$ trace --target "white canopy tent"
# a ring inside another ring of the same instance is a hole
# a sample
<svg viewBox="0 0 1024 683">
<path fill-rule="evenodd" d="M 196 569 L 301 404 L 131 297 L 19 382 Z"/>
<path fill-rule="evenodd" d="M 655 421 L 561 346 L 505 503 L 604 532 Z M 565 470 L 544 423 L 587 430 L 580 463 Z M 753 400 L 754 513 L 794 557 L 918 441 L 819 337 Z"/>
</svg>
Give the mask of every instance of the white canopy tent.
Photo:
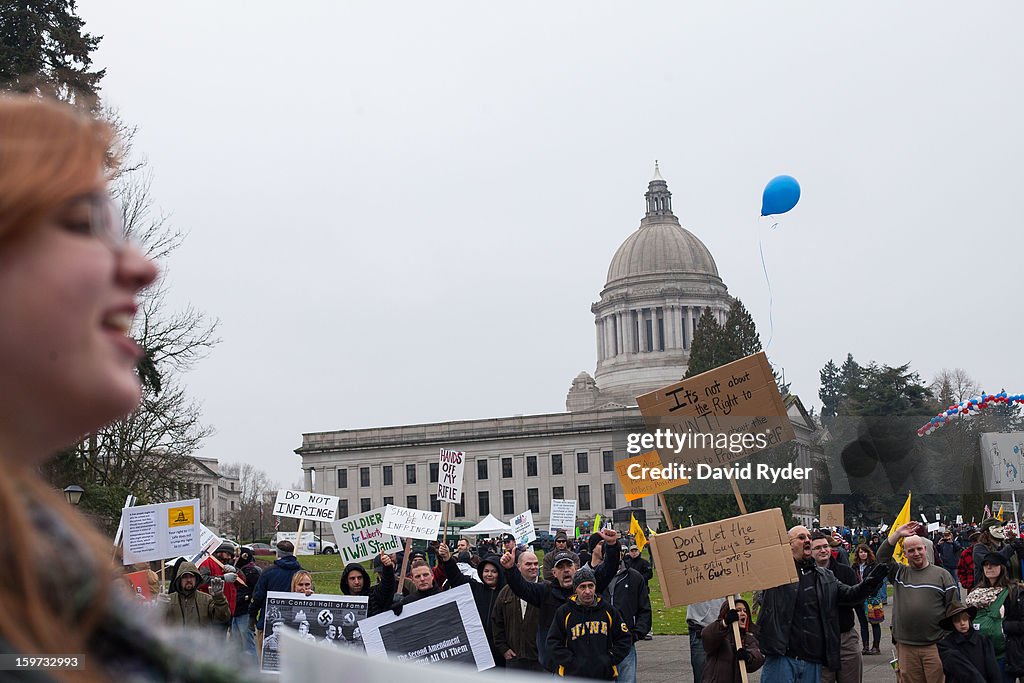
<svg viewBox="0 0 1024 683">
<path fill-rule="evenodd" d="M 488 514 L 485 518 L 472 527 L 460 530 L 460 535 L 495 535 L 511 531 L 511 526 Z"/>
</svg>

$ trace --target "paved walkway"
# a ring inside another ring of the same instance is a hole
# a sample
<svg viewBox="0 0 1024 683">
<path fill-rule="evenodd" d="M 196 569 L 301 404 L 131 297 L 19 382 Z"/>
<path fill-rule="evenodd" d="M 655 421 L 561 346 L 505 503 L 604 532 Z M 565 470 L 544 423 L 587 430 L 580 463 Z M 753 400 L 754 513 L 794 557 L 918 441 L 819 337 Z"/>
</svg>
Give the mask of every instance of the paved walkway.
<svg viewBox="0 0 1024 683">
<path fill-rule="evenodd" d="M 689 636 L 656 636 L 650 641 L 641 641 L 637 643 L 638 657 L 638 683 L 693 683 L 689 657 Z M 887 638 L 883 636 L 882 655 L 864 656 L 864 683 L 895 683 L 895 675 L 888 664 L 891 654 L 890 646 L 886 643 Z M 753 683 L 760 681 L 759 673 L 755 672 L 748 678 Z"/>
</svg>

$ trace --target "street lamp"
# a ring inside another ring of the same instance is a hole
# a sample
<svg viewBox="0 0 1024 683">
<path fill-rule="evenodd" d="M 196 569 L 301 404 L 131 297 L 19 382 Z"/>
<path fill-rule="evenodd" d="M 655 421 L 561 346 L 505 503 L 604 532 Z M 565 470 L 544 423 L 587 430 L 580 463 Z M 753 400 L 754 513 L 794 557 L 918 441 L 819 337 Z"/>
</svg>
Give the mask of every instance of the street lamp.
<svg viewBox="0 0 1024 683">
<path fill-rule="evenodd" d="M 80 503 L 81 498 L 84 493 L 84 489 L 82 487 L 73 484 L 66 487 L 63 491 L 66 501 L 70 504 L 76 506 Z"/>
<path fill-rule="evenodd" d="M 682 526 L 682 519 L 684 511 L 684 506 L 681 505 L 677 507 L 677 510 L 679 514 L 680 520 L 679 524 Z"/>
</svg>

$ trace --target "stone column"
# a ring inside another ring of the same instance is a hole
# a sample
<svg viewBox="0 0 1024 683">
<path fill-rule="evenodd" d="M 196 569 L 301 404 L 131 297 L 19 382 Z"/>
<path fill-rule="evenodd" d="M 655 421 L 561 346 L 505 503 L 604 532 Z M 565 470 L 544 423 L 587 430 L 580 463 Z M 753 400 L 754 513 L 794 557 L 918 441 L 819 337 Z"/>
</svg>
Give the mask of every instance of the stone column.
<svg viewBox="0 0 1024 683">
<path fill-rule="evenodd" d="M 680 348 L 678 324 L 678 307 L 674 305 L 670 305 L 665 308 L 665 326 L 667 338 L 666 343 L 666 349 L 673 348 L 671 349 Z"/>
<path fill-rule="evenodd" d="M 615 342 L 615 335 L 614 322 L 612 316 L 605 316 L 603 319 L 606 344 L 606 358 L 610 358 L 616 356 L 618 352 Z"/>
<path fill-rule="evenodd" d="M 597 359 L 599 362 L 604 359 L 605 355 L 604 354 L 605 345 L 604 340 L 603 320 L 599 318 L 595 320 L 595 327 Z"/>
<path fill-rule="evenodd" d="M 694 308 L 691 306 L 687 306 L 685 310 L 685 326 L 686 348 L 688 349 L 692 346 L 693 336 L 693 314 Z"/>
<path fill-rule="evenodd" d="M 644 317 L 644 309 L 642 308 L 637 309 L 637 318 L 638 322 L 637 327 L 637 332 L 639 336 L 639 348 L 640 352 L 646 352 L 650 351 L 646 331 L 646 321 Z"/>
<path fill-rule="evenodd" d="M 312 476 L 313 468 L 304 469 L 304 482 L 306 491 L 312 491 Z"/>
</svg>

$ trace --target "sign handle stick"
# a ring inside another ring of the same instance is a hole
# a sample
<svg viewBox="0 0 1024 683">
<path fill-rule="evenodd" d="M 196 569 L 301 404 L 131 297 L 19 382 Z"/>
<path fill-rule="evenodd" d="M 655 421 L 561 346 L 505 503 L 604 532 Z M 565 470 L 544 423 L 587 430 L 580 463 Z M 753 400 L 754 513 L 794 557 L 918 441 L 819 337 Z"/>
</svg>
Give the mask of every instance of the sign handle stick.
<svg viewBox="0 0 1024 683">
<path fill-rule="evenodd" d="M 443 534 L 442 543 L 447 545 L 447 535 L 449 514 L 450 510 L 451 504 L 450 502 L 446 502 L 444 507 L 443 524 L 444 529 Z"/>
<path fill-rule="evenodd" d="M 733 622 L 732 627 L 736 648 L 736 650 L 740 650 L 743 645 L 741 632 L 738 622 Z M 739 659 L 738 663 L 741 676 L 743 683 L 748 683 L 748 676 L 745 662 Z M 734 610 L 736 609 L 735 597 L 730 594 L 728 600 L 729 609 Z"/>
<path fill-rule="evenodd" d="M 401 570 L 396 582 L 396 595 L 400 595 L 404 587 L 404 583 L 412 549 L 412 538 L 410 537 L 406 539 Z"/>
<path fill-rule="evenodd" d="M 294 549 L 297 556 L 301 542 L 301 534 L 303 529 L 304 523 L 304 518 L 299 518 L 297 530 L 296 535 L 295 547 Z M 315 549 L 314 552 L 315 555 Z"/>
<path fill-rule="evenodd" d="M 748 514 L 744 501 L 738 487 L 737 481 L 731 477 L 729 479 L 730 484 L 741 514 L 744 515 Z"/>
<path fill-rule="evenodd" d="M 165 570 L 165 560 L 161 558 L 160 565 L 160 579 L 161 593 L 167 592 Z"/>
<path fill-rule="evenodd" d="M 1020 538 L 1020 530 L 1016 499 L 1015 496 L 1015 491 L 1011 491 L 1011 495 L 1013 506 L 1015 523 L 1017 538 Z"/>
<path fill-rule="evenodd" d="M 659 493 L 658 496 L 667 527 L 670 531 L 675 529 L 671 517 L 670 510 L 663 493 Z"/>
</svg>

